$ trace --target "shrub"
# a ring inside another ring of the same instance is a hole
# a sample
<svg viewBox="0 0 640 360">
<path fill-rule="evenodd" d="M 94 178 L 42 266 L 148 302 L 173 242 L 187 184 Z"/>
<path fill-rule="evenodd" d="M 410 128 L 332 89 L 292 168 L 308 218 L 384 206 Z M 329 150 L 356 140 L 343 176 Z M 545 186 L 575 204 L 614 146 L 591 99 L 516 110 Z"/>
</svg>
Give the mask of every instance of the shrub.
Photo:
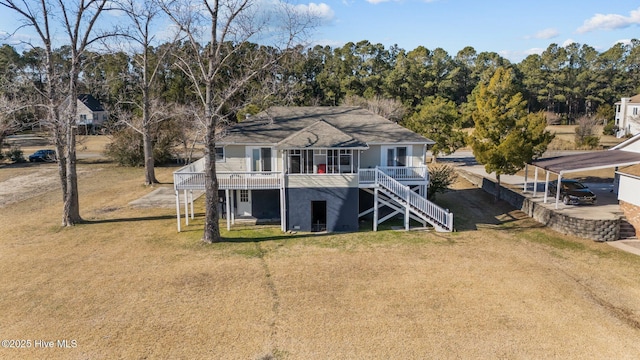
<svg viewBox="0 0 640 360">
<path fill-rule="evenodd" d="M 614 121 L 610 121 L 604 126 L 603 130 L 603 134 L 606 135 L 615 135 L 617 130 L 617 128 Z"/>
<path fill-rule="evenodd" d="M 600 138 L 596 134 L 596 127 L 597 121 L 593 118 L 587 117 L 583 117 L 578 120 L 578 125 L 575 129 L 575 143 L 576 147 L 580 148 L 585 147 L 593 149 L 599 145 Z"/>
<path fill-rule="evenodd" d="M 122 166 L 144 166 L 144 158 L 143 139 L 141 134 L 131 128 L 127 128 L 114 132 L 112 142 L 105 147 L 105 155 L 117 163 Z M 179 133 L 176 129 L 176 126 L 170 121 L 165 121 L 157 128 L 155 132 L 153 151 L 154 163 L 157 165 L 168 163 L 174 159 L 174 146 L 177 145 L 179 138 Z"/>
<path fill-rule="evenodd" d="M 26 161 L 24 157 L 23 151 L 18 147 L 16 146 L 12 146 L 9 151 L 6 152 L 6 157 L 11 161 L 15 163 L 22 163 Z"/>
<path fill-rule="evenodd" d="M 447 164 L 441 165 L 433 164 L 429 166 L 429 174 L 430 180 L 427 195 L 428 199 L 435 199 L 436 194 L 445 192 L 452 183 L 457 179 L 457 175 L 454 170 L 453 166 Z"/>
<path fill-rule="evenodd" d="M 120 165 L 125 166 L 144 166 L 144 159 L 142 135 L 131 128 L 125 128 L 125 129 L 118 131 L 113 134 L 112 142 L 105 146 L 105 155 Z"/>
</svg>

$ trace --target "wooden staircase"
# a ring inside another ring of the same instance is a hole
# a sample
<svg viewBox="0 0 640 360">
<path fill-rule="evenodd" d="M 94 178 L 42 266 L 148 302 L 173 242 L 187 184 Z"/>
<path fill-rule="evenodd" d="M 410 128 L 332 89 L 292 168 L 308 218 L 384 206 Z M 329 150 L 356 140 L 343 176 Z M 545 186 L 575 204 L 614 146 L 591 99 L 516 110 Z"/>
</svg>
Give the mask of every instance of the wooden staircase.
<svg viewBox="0 0 640 360">
<path fill-rule="evenodd" d="M 453 231 L 453 215 L 448 209 L 444 209 L 417 193 L 413 191 L 407 186 L 401 183 L 389 176 L 379 169 L 375 169 L 374 206 L 374 230 L 377 230 L 377 225 L 389 219 L 399 213 L 403 213 L 405 220 L 405 229 L 409 231 L 409 219 L 412 218 L 424 224 L 429 223 L 438 231 L 443 232 L 449 232 Z M 380 219 L 378 217 L 378 209 L 380 205 L 387 206 L 396 211 Z"/>
</svg>

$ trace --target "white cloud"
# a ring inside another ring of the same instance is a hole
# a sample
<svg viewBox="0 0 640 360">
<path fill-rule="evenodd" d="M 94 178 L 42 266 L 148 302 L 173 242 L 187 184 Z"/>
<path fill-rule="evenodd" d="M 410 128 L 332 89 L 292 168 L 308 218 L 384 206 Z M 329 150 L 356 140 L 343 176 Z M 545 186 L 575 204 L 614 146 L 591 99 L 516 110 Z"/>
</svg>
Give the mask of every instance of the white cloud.
<svg viewBox="0 0 640 360">
<path fill-rule="evenodd" d="M 542 54 L 545 50 L 544 48 L 531 48 L 526 50 L 523 52 L 527 55 L 538 54 L 538 55 Z"/>
<path fill-rule="evenodd" d="M 536 33 L 533 37 L 533 38 L 540 39 L 550 39 L 558 36 L 559 34 L 558 30 L 554 28 L 547 28 Z"/>
<path fill-rule="evenodd" d="M 624 45 L 630 45 L 632 44 L 631 39 L 621 39 L 616 41 L 615 40 L 614 45 L 620 43 Z"/>
<path fill-rule="evenodd" d="M 373 4 L 377 4 L 387 2 L 399 2 L 403 0 L 365 0 L 369 3 Z M 422 0 L 422 2 L 429 3 L 431 3 L 439 1 L 440 0 Z"/>
<path fill-rule="evenodd" d="M 335 14 L 332 8 L 328 5 L 324 3 L 320 3 L 318 4 L 314 3 L 310 3 L 307 5 L 302 4 L 296 5 L 296 9 L 303 13 L 308 13 L 321 19 L 321 21 L 326 22 L 330 21 L 334 18 Z"/>
<path fill-rule="evenodd" d="M 611 30 L 630 27 L 631 26 L 640 24 L 640 8 L 639 8 L 630 12 L 629 16 L 625 16 L 618 14 L 596 14 L 592 17 L 584 21 L 583 25 L 576 30 L 579 33 L 583 33 L 600 30 Z"/>
<path fill-rule="evenodd" d="M 562 47 L 566 47 L 576 42 L 572 39 L 570 38 L 566 40 L 562 43 Z"/>
</svg>

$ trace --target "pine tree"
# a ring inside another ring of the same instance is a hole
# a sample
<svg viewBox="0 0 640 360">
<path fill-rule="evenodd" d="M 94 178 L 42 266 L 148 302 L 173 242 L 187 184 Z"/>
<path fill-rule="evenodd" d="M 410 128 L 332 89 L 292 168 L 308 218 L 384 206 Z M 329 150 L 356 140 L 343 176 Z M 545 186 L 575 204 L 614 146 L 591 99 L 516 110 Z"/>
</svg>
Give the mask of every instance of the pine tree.
<svg viewBox="0 0 640 360">
<path fill-rule="evenodd" d="M 496 173 L 496 200 L 500 199 L 500 178 L 502 174 L 512 175 L 524 167 L 526 163 L 543 154 L 553 137 L 551 133 L 545 130 L 546 120 L 542 113 L 527 113 L 526 102 L 516 86 L 514 72 L 510 69 L 499 67 L 488 84 L 480 83 L 476 100 L 477 109 L 472 114 L 475 125 L 474 131 L 470 137 L 470 143 L 477 161 L 484 165 L 487 173 Z"/>
</svg>

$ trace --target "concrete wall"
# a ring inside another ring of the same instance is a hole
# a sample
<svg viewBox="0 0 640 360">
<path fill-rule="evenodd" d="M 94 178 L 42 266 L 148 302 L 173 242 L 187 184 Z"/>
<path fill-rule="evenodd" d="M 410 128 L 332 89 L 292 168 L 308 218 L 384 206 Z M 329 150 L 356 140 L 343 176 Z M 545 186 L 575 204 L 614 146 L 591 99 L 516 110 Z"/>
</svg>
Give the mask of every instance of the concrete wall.
<svg viewBox="0 0 640 360">
<path fill-rule="evenodd" d="M 287 194 L 287 230 L 306 231 L 311 231 L 311 201 L 326 201 L 327 207 L 327 231 L 331 232 L 344 231 L 358 231 L 358 197 L 359 189 L 357 188 L 290 188 L 286 190 Z"/>
<path fill-rule="evenodd" d="M 620 219 L 602 220 L 586 219 L 576 218 L 562 214 L 547 208 L 527 198 L 520 193 L 503 186 L 501 189 L 501 199 L 509 203 L 516 208 L 521 210 L 537 221 L 554 230 L 564 234 L 572 235 L 597 241 L 611 241 L 619 239 L 620 229 Z M 495 196 L 495 182 L 482 176 L 458 169 L 458 174 L 489 193 Z"/>
</svg>

